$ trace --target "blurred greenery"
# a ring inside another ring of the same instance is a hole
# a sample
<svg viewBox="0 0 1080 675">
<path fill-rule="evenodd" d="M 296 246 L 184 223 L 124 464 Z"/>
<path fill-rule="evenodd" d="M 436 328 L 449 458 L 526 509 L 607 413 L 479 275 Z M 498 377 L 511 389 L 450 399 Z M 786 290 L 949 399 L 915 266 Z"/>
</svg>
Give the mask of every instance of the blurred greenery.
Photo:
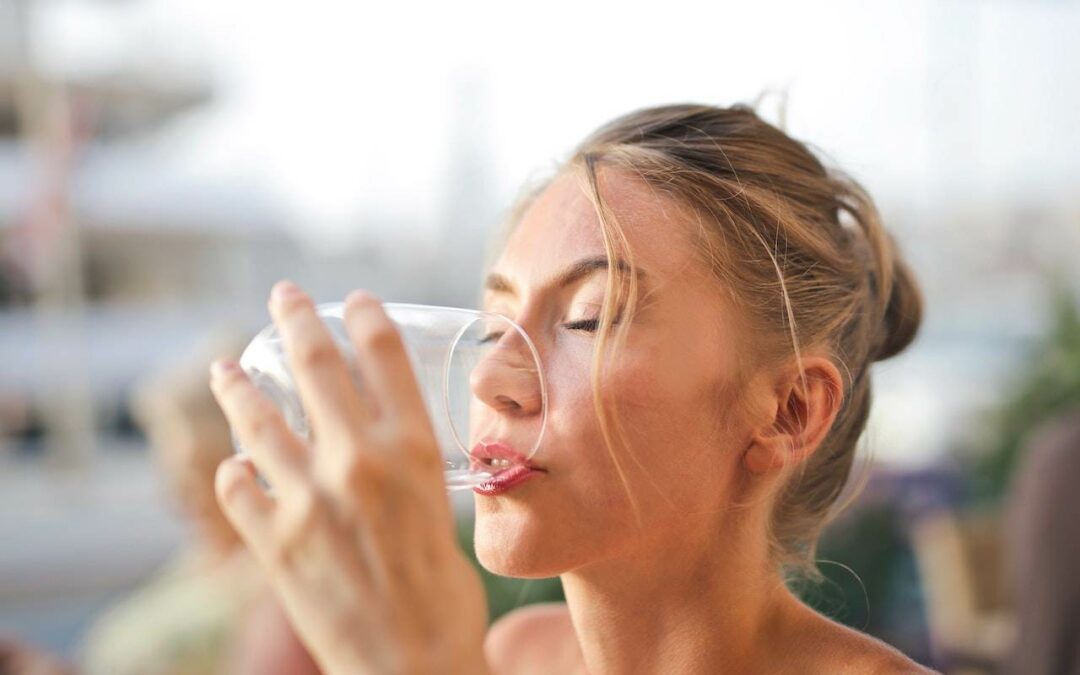
<svg viewBox="0 0 1080 675">
<path fill-rule="evenodd" d="M 830 525 L 819 542 L 817 560 L 823 580 L 796 580 L 790 583 L 791 588 L 807 605 L 841 623 L 882 638 L 916 659 L 925 658 L 926 646 L 924 616 L 913 552 L 908 540 L 904 523 L 894 504 L 883 502 L 859 503 Z"/>
<path fill-rule="evenodd" d="M 503 615 L 517 608 L 528 604 L 565 600 L 559 578 L 531 579 L 519 579 L 495 575 L 484 568 L 477 560 L 473 544 L 474 521 L 469 518 L 459 518 L 457 528 L 458 540 L 463 550 L 480 573 L 486 592 L 488 604 L 489 620 L 493 622 Z"/>
<path fill-rule="evenodd" d="M 917 660 L 926 648 L 923 606 L 914 557 L 903 520 L 896 504 L 862 499 L 827 530 L 818 549 L 819 568 L 826 579 L 818 583 L 806 581 L 793 585 L 797 593 L 812 607 L 838 621 L 883 638 Z M 971 503 L 955 506 L 965 508 L 994 505 L 1004 498 L 1018 458 L 1030 433 L 1043 422 L 1080 404 L 1080 307 L 1076 293 L 1067 284 L 1052 280 L 1048 283 L 1050 308 L 1048 325 L 1042 337 L 1029 345 L 1002 395 L 1001 404 L 984 417 L 983 430 L 972 447 L 963 449 L 964 500 Z"/>
<path fill-rule="evenodd" d="M 887 596 L 892 582 L 890 572 L 893 562 L 906 545 L 894 511 L 884 506 L 866 506 L 831 526 L 820 541 L 817 556 L 819 569 L 825 579 L 818 581 L 797 579 L 789 583 L 793 590 L 809 605 L 827 616 L 858 629 L 869 629 L 879 618 L 877 605 L 869 600 Z M 851 546 L 846 542 L 858 542 L 858 546 Z"/>
<path fill-rule="evenodd" d="M 974 501 L 997 504 L 1004 496 L 1019 456 L 1030 433 L 1047 420 L 1080 405 L 1080 305 L 1074 291 L 1063 282 L 1051 282 L 1051 321 L 1045 336 L 1029 348 L 1005 393 L 1002 406 L 993 412 L 985 426 L 988 432 L 977 448 L 968 451 L 971 466 L 969 487 Z"/>
</svg>

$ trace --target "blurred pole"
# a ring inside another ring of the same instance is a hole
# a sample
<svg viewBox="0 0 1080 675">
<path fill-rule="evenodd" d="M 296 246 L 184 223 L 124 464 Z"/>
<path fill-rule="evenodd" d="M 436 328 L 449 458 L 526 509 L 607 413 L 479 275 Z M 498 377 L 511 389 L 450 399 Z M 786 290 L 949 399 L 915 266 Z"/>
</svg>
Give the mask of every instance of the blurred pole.
<svg viewBox="0 0 1080 675">
<path fill-rule="evenodd" d="M 71 206 L 71 180 L 82 129 L 80 112 L 63 83 L 50 79 L 35 66 L 30 41 L 33 27 L 29 0 L 15 0 L 15 98 L 19 132 L 34 174 L 20 229 L 30 281 L 37 334 L 47 355 L 48 373 L 41 373 L 45 386 L 35 392 L 46 430 L 46 454 L 51 465 L 66 469 L 86 469 L 94 453 L 94 423 L 85 362 L 86 352 L 82 321 L 84 298 L 81 241 Z"/>
</svg>

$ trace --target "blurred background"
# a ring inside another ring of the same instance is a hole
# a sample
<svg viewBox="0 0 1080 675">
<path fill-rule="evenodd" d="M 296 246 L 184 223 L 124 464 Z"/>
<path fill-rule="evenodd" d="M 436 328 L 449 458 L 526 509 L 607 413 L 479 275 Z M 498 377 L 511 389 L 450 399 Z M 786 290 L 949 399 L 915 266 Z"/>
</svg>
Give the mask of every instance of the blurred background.
<svg viewBox="0 0 1080 675">
<path fill-rule="evenodd" d="M 132 406 L 139 381 L 216 330 L 248 335 L 266 322 L 265 297 L 273 280 L 291 277 L 326 302 L 362 286 L 389 300 L 474 307 L 487 240 L 524 183 L 548 169 L 595 126 L 631 109 L 668 102 L 759 102 L 762 115 L 813 145 L 868 186 L 925 288 L 928 314 L 920 338 L 906 354 L 875 367 L 876 400 L 866 440 L 868 487 L 831 530 L 820 550 L 827 582 L 803 591 L 823 611 L 887 640 L 919 661 L 952 671 L 990 672 L 1002 661 L 1016 632 L 1016 611 L 1004 568 L 1002 524 L 1015 471 L 1036 428 L 1080 401 L 1080 0 L 693 3 L 677 0 L 638 9 L 616 2 L 484 3 L 269 3 L 250 0 L 0 0 L 0 630 L 71 657 L 95 614 L 145 581 L 193 535 L 170 503 Z M 557 584 L 490 580 L 492 611 L 558 595 Z M 468 540 L 469 513 L 462 507 L 463 540 Z"/>
</svg>

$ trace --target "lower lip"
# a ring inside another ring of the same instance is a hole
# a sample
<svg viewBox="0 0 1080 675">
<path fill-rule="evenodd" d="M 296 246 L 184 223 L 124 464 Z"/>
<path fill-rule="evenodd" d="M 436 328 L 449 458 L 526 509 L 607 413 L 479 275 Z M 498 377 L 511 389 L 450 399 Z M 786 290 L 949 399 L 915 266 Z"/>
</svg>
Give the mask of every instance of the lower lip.
<svg viewBox="0 0 1080 675">
<path fill-rule="evenodd" d="M 501 495 L 533 477 L 540 475 L 545 472 L 527 466 L 517 465 L 499 472 L 483 483 L 473 488 L 474 493 L 486 496 L 496 496 Z"/>
</svg>

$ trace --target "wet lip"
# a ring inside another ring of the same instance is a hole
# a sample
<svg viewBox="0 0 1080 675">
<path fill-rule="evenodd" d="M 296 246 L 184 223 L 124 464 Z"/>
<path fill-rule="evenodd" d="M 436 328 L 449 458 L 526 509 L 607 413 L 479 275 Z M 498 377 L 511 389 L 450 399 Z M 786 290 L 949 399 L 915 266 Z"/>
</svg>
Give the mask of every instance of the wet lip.
<svg viewBox="0 0 1080 675">
<path fill-rule="evenodd" d="M 523 467 L 531 470 L 544 471 L 539 467 L 534 465 L 520 452 L 508 444 L 498 441 L 481 441 L 476 444 L 471 452 L 473 467 L 489 471 L 496 475 L 517 467 Z"/>
<path fill-rule="evenodd" d="M 475 493 L 487 496 L 495 496 L 503 494 L 530 478 L 546 473 L 545 470 L 530 463 L 524 455 L 509 445 L 501 442 L 482 441 L 475 446 L 472 453 L 472 467 L 493 474 L 485 481 L 472 489 Z"/>
<path fill-rule="evenodd" d="M 532 468 L 525 465 L 517 464 L 501 471 L 473 488 L 475 494 L 492 497 L 504 494 L 524 482 L 534 477 L 545 475 L 544 471 Z"/>
</svg>

